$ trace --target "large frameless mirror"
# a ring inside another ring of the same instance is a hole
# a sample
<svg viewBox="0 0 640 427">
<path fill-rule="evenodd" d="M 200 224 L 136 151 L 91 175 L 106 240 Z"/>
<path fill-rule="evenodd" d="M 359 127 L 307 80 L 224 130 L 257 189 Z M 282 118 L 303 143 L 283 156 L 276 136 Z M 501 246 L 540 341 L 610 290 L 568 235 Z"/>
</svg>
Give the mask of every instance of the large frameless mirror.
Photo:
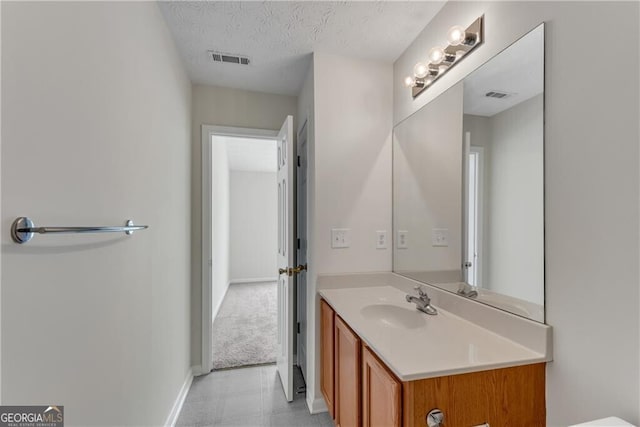
<svg viewBox="0 0 640 427">
<path fill-rule="evenodd" d="M 394 272 L 540 322 L 544 322 L 544 101 L 544 23 L 514 43 L 394 128 L 393 171 Z"/>
</svg>

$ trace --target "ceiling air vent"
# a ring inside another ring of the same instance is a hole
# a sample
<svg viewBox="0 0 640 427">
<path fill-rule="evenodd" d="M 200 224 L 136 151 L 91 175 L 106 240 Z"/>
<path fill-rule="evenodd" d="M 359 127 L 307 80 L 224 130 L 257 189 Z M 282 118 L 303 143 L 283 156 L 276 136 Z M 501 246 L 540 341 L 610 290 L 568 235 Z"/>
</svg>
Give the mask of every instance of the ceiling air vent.
<svg viewBox="0 0 640 427">
<path fill-rule="evenodd" d="M 244 65 L 250 65 L 250 60 L 248 57 L 240 55 L 225 53 L 217 51 L 208 51 L 211 58 L 214 62 L 226 63 Z"/>
<path fill-rule="evenodd" d="M 485 94 L 486 97 L 501 99 L 503 99 L 511 96 L 515 94 L 499 91 L 497 91 L 493 90 L 495 91 L 490 91 Z"/>
</svg>

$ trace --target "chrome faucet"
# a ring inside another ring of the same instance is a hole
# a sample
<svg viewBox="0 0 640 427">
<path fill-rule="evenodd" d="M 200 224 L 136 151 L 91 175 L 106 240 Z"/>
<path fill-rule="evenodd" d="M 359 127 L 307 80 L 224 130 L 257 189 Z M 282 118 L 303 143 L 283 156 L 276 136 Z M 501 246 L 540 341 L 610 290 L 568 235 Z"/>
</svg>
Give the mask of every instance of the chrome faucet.
<svg viewBox="0 0 640 427">
<path fill-rule="evenodd" d="M 418 310 L 430 315 L 437 315 L 438 313 L 436 309 L 430 304 L 430 299 L 426 292 L 422 286 L 417 286 L 413 288 L 418 292 L 418 297 L 411 295 L 406 295 L 406 301 L 408 302 L 415 303 Z"/>
<path fill-rule="evenodd" d="M 459 287 L 457 291 L 457 294 L 468 298 L 475 298 L 479 295 L 476 289 L 477 287 L 469 285 L 469 284 L 462 282 Z"/>
</svg>

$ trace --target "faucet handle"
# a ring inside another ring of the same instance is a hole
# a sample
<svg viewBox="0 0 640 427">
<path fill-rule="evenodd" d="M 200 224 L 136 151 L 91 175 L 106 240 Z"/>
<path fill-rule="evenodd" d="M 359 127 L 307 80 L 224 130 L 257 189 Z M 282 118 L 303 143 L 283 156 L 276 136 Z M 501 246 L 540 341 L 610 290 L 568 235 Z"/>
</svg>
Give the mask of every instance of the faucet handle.
<svg viewBox="0 0 640 427">
<path fill-rule="evenodd" d="M 426 292 L 423 287 L 424 286 L 418 285 L 414 287 L 414 289 L 418 294 L 421 297 L 428 297 L 427 293 Z"/>
</svg>

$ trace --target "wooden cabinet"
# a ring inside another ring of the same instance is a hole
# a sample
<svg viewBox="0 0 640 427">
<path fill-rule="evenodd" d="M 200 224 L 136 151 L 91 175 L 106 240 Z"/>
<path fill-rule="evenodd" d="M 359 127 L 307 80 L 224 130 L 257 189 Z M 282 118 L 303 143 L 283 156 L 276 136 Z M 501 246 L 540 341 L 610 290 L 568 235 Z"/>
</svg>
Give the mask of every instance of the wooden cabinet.
<svg viewBox="0 0 640 427">
<path fill-rule="evenodd" d="M 402 384 L 387 368 L 372 352 L 368 347 L 363 346 L 362 357 L 362 418 L 364 427 L 401 427 L 401 400 Z"/>
<path fill-rule="evenodd" d="M 334 402 L 334 332 L 335 313 L 332 308 L 323 300 L 321 300 L 320 314 L 321 320 L 321 374 L 320 378 L 321 390 L 324 396 L 328 409 L 329 413 L 333 419 L 335 419 Z"/>
<path fill-rule="evenodd" d="M 434 408 L 440 409 L 445 414 L 444 425 L 454 427 L 475 426 L 487 423 L 492 426 L 511 426 L 544 427 L 546 422 L 545 399 L 545 363 L 536 364 L 412 381 L 403 383 L 403 423 L 404 427 L 425 425 L 425 415 Z"/>
<path fill-rule="evenodd" d="M 321 300 L 321 389 L 336 425 L 342 427 L 425 427 L 427 413 L 436 407 L 444 413 L 444 427 L 468 427 L 487 423 L 493 426 L 513 426 L 544 427 L 546 422 L 545 399 L 545 363 L 535 364 L 404 382 L 398 379 L 368 346 L 362 344 L 361 340 L 325 301 Z"/>
<path fill-rule="evenodd" d="M 336 425 L 340 427 L 361 427 L 361 342 L 359 338 L 346 324 L 339 316 L 335 316 L 334 358 L 335 362 L 335 400 L 334 404 Z"/>
</svg>

